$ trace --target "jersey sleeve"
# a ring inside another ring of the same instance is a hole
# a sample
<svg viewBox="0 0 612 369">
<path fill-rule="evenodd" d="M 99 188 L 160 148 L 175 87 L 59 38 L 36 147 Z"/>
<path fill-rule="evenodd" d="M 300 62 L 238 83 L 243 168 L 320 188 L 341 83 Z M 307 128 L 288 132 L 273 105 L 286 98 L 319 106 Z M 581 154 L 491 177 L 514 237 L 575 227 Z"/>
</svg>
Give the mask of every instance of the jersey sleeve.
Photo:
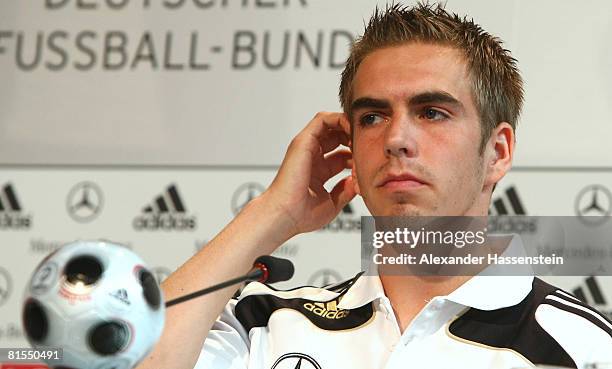
<svg viewBox="0 0 612 369">
<path fill-rule="evenodd" d="M 602 314 L 564 291 L 558 290 L 546 297 L 538 307 L 535 314 L 536 320 L 543 329 L 558 342 L 573 360 L 578 368 L 601 367 L 593 365 L 612 365 L 612 323 Z"/>
<path fill-rule="evenodd" d="M 194 369 L 246 369 L 248 366 L 250 343 L 248 333 L 236 318 L 235 313 L 236 300 L 232 299 L 226 306 L 221 314 L 212 327 L 205 341 L 199 357 Z"/>
</svg>

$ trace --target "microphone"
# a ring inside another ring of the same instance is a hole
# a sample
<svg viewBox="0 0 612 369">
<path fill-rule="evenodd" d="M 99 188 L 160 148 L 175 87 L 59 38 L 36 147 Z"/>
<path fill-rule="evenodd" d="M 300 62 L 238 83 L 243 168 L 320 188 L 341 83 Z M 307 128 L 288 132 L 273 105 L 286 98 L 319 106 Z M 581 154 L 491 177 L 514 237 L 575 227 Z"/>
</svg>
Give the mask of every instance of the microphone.
<svg viewBox="0 0 612 369">
<path fill-rule="evenodd" d="M 289 280 L 294 274 L 294 264 L 289 260 L 268 255 L 264 255 L 257 258 L 254 264 L 254 268 L 248 275 L 252 276 L 253 280 L 257 280 L 262 283 L 274 283 Z"/>
<path fill-rule="evenodd" d="M 167 301 L 165 306 L 168 307 L 205 295 L 232 285 L 248 281 L 257 281 L 263 283 L 274 283 L 289 280 L 294 275 L 294 264 L 289 260 L 268 255 L 264 255 L 257 258 L 253 265 L 253 269 L 246 275 L 232 279 L 174 299 Z"/>
</svg>

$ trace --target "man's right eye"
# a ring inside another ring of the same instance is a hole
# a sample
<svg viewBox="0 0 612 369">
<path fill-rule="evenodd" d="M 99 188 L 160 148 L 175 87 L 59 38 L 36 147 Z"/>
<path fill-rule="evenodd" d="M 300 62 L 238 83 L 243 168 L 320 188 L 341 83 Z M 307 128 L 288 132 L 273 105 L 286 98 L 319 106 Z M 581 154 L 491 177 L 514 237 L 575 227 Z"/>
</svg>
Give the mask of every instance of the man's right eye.
<svg viewBox="0 0 612 369">
<path fill-rule="evenodd" d="M 384 120 L 384 118 L 378 114 L 371 113 L 363 115 L 360 119 L 360 122 L 359 122 L 361 126 L 366 126 L 373 125 L 379 123 Z"/>
</svg>

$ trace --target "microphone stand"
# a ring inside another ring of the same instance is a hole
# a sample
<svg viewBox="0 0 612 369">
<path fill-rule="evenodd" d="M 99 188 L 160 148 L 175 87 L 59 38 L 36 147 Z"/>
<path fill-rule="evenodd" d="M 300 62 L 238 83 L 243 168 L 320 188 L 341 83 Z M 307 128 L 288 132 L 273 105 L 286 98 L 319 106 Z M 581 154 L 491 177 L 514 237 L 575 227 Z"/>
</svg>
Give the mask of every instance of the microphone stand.
<svg viewBox="0 0 612 369">
<path fill-rule="evenodd" d="M 177 298 L 167 301 L 165 305 L 167 308 L 172 306 L 198 297 L 224 288 L 247 281 L 254 281 L 258 280 L 261 282 L 265 282 L 268 278 L 269 274 L 267 266 L 261 263 L 256 263 L 253 270 L 246 275 L 229 280 L 203 289 Z"/>
</svg>

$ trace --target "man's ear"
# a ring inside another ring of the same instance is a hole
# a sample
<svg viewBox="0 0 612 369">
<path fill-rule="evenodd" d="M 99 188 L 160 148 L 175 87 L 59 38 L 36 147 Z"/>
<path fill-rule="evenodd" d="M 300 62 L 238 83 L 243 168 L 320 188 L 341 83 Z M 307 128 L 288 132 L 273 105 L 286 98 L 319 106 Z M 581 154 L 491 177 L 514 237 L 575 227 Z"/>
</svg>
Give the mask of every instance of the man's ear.
<svg viewBox="0 0 612 369">
<path fill-rule="evenodd" d="M 510 124 L 506 122 L 500 122 L 492 132 L 485 148 L 484 155 L 486 175 L 484 183 L 484 187 L 490 186 L 492 190 L 494 185 L 500 181 L 510 169 L 512 165 L 515 141 L 514 130 Z"/>
</svg>

